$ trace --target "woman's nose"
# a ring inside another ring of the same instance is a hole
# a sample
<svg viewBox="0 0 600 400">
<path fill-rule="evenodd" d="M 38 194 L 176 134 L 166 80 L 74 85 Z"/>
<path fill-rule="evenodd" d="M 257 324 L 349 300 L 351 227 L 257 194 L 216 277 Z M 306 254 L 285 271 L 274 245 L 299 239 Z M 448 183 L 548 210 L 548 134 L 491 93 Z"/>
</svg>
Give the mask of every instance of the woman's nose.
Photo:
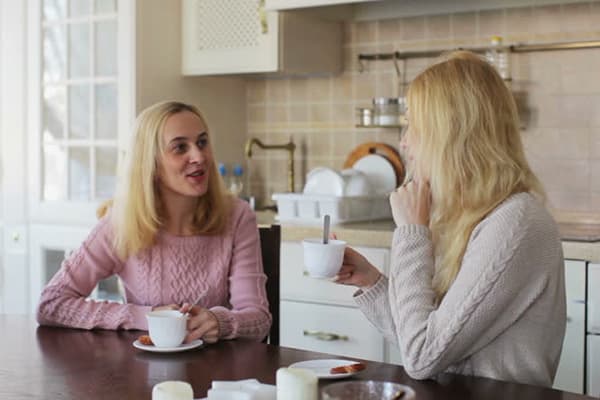
<svg viewBox="0 0 600 400">
<path fill-rule="evenodd" d="M 205 156 L 204 155 L 203 150 L 196 147 L 193 147 L 191 151 L 190 150 L 189 161 L 191 163 L 200 163 L 204 160 Z"/>
</svg>

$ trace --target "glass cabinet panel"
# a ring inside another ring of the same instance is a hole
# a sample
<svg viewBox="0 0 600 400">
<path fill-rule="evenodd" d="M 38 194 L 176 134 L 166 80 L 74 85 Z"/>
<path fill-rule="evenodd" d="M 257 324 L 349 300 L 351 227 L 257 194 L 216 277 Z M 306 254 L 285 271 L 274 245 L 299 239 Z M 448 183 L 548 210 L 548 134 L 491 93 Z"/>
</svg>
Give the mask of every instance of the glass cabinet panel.
<svg viewBox="0 0 600 400">
<path fill-rule="evenodd" d="M 111 0 L 42 0 L 42 91 L 42 123 L 40 135 L 41 157 L 40 202 L 91 202 L 112 197 L 116 178 L 118 146 L 118 68 L 117 45 L 118 26 L 117 1 Z"/>
</svg>

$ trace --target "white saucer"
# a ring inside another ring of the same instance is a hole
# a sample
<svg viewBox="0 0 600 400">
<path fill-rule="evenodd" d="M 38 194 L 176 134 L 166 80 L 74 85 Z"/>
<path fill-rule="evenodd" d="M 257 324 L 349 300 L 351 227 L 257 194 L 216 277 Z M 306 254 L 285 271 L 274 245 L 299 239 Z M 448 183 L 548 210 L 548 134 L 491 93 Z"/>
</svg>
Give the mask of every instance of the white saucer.
<svg viewBox="0 0 600 400">
<path fill-rule="evenodd" d="M 153 345 L 145 345 L 136 340 L 133 342 L 133 346 L 138 349 L 151 352 L 167 353 L 178 352 L 184 351 L 199 347 L 199 346 L 203 345 L 203 341 L 199 339 L 191 342 L 182 344 L 176 347 L 157 347 Z"/>
<path fill-rule="evenodd" d="M 359 372 L 331 374 L 330 372 L 331 368 L 358 363 L 358 361 L 343 359 L 319 359 L 317 360 L 313 360 L 298 362 L 289 365 L 290 368 L 301 368 L 311 370 L 316 374 L 319 379 L 339 379 L 355 375 Z"/>
</svg>

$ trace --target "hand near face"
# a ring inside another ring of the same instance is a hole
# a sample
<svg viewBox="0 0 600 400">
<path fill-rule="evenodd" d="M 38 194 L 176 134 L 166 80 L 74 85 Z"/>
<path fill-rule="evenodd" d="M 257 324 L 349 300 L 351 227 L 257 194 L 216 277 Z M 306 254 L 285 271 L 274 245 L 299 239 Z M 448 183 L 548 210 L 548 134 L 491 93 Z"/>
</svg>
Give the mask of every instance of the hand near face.
<svg viewBox="0 0 600 400">
<path fill-rule="evenodd" d="M 431 206 L 431 192 L 429 182 L 424 180 L 417 181 L 415 180 L 399 187 L 390 196 L 390 203 L 394 220 L 397 226 L 412 224 L 428 226 Z"/>
<path fill-rule="evenodd" d="M 184 313 L 189 311 L 189 316 L 187 325 L 188 333 L 184 340 L 185 344 L 197 339 L 201 339 L 207 343 L 214 343 L 218 341 L 219 337 L 219 326 L 217 318 L 212 312 L 205 308 L 198 306 L 191 306 L 186 303 L 180 307 L 180 312 Z"/>
<path fill-rule="evenodd" d="M 335 279 L 336 284 L 337 283 L 352 285 L 362 288 L 367 288 L 373 286 L 379 278 L 381 274 L 364 256 L 353 249 L 349 247 L 346 247 L 344 254 L 343 264 Z"/>
</svg>

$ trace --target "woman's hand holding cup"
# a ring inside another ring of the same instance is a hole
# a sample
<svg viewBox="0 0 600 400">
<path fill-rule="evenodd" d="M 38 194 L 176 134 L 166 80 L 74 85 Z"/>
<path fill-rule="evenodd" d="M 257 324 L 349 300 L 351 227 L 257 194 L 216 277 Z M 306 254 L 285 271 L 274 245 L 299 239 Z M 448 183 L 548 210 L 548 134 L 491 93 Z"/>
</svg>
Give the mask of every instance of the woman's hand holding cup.
<svg viewBox="0 0 600 400">
<path fill-rule="evenodd" d="M 349 247 L 346 247 L 343 259 L 343 264 L 334 281 L 341 284 L 353 285 L 365 289 L 374 285 L 378 280 L 381 274 L 378 269 L 373 266 L 364 256 L 353 249 Z"/>
</svg>

